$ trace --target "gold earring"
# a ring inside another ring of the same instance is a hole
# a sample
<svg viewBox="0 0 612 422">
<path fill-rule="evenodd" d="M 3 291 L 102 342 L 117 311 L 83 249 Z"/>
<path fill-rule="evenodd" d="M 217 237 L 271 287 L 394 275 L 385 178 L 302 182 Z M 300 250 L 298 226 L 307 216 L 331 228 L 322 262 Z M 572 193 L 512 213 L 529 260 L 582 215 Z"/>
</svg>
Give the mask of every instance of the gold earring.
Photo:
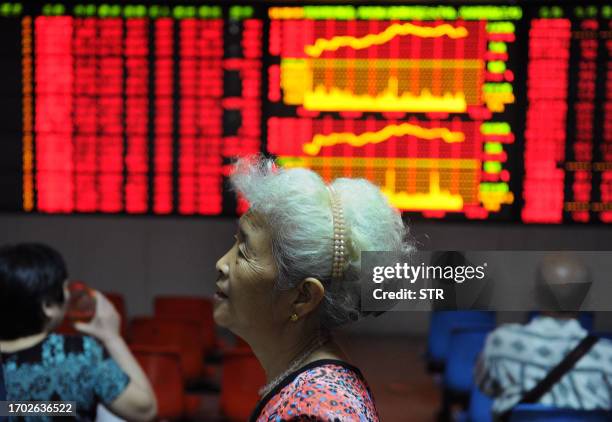
<svg viewBox="0 0 612 422">
<path fill-rule="evenodd" d="M 292 322 L 296 322 L 299 318 L 297 314 L 295 313 L 291 315 L 290 319 Z"/>
</svg>

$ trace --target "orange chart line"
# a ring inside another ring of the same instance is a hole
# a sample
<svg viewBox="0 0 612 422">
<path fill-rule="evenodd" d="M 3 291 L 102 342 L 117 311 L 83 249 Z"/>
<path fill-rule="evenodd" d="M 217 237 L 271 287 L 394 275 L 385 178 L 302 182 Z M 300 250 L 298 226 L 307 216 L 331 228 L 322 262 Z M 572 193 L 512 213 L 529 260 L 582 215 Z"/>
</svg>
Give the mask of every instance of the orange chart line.
<svg viewBox="0 0 612 422">
<path fill-rule="evenodd" d="M 463 142 L 465 138 L 464 132 L 455 132 L 451 131 L 447 128 L 427 128 L 407 123 L 397 125 L 393 124 L 389 125 L 378 131 L 374 132 L 367 132 L 357 135 L 351 132 L 333 133 L 326 135 L 316 134 L 310 143 L 303 144 L 303 152 L 309 155 L 317 155 L 323 146 L 331 146 L 343 143 L 347 143 L 354 147 L 360 147 L 369 144 L 375 144 L 380 143 L 394 136 L 400 136 L 409 135 L 428 140 L 441 139 L 445 142 L 450 143 Z"/>
<path fill-rule="evenodd" d="M 307 55 L 313 57 L 318 57 L 325 51 L 335 51 L 342 47 L 349 47 L 358 50 L 386 43 L 397 36 L 404 35 L 412 35 L 423 38 L 433 38 L 447 36 L 453 39 L 468 37 L 468 31 L 464 26 L 454 27 L 449 24 L 443 24 L 432 27 L 415 25 L 410 23 L 398 24 L 396 23 L 386 28 L 383 32 L 376 34 L 369 34 L 361 38 L 350 36 L 339 36 L 328 39 L 321 38 L 316 40 L 314 44 L 305 46 L 304 50 Z"/>
</svg>

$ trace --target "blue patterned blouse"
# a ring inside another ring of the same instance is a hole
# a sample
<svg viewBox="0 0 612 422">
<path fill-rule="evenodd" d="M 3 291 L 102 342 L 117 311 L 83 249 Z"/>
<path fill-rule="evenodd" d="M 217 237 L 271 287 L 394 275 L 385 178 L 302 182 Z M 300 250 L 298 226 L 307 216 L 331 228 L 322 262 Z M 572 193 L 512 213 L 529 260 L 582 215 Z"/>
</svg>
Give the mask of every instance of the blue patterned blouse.
<svg viewBox="0 0 612 422">
<path fill-rule="evenodd" d="M 6 381 L 7 400 L 16 400 L 54 401 L 63 400 L 76 402 L 76 411 L 80 420 L 94 420 L 98 403 L 110 404 L 122 393 L 129 383 L 129 378 L 110 356 L 98 341 L 88 336 L 70 336 L 55 334 L 50 334 L 44 341 L 30 348 L 12 353 L 2 353 L 2 359 Z M 45 421 L 53 418 L 32 417 L 20 420 Z"/>
</svg>

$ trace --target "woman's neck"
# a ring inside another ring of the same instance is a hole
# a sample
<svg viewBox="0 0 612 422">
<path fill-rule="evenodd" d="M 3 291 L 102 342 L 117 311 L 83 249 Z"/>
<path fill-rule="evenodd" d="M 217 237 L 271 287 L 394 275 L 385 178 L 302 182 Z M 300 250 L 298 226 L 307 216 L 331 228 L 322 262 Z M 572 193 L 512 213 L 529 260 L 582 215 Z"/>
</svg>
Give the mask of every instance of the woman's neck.
<svg viewBox="0 0 612 422">
<path fill-rule="evenodd" d="M 49 333 L 47 331 L 43 331 L 43 332 L 28 336 L 19 338 L 14 340 L 0 340 L 0 350 L 4 353 L 12 353 L 27 349 L 41 342 L 46 338 Z"/>
<path fill-rule="evenodd" d="M 267 339 L 249 339 L 253 351 L 265 371 L 268 382 L 274 380 L 288 370 L 298 360 L 301 366 L 320 359 L 329 359 L 346 360 L 346 356 L 334 342 L 330 339 L 328 334 L 323 334 L 318 330 L 308 330 L 303 327 L 292 327 L 281 335 L 271 336 Z M 325 341 L 321 341 L 324 337 Z"/>
</svg>

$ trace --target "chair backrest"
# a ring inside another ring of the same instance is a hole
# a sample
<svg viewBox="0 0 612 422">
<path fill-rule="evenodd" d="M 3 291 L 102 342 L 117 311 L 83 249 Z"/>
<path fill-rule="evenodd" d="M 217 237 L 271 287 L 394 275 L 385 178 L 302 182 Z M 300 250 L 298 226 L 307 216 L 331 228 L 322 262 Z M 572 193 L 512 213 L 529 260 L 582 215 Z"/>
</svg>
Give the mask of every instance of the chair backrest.
<svg viewBox="0 0 612 422">
<path fill-rule="evenodd" d="M 152 384 L 157 399 L 158 407 L 158 419 L 178 419 L 183 417 L 184 413 L 184 400 L 183 379 L 179 359 L 176 354 L 162 347 L 158 347 L 138 345 L 131 345 L 130 347 L 135 357 Z"/>
<path fill-rule="evenodd" d="M 509 421 L 512 422 L 608 422 L 612 420 L 612 411 L 598 410 L 593 411 L 555 408 L 538 404 L 522 404 L 515 407 L 511 414 Z"/>
<path fill-rule="evenodd" d="M 462 326 L 481 325 L 488 324 L 495 325 L 495 313 L 488 311 L 432 311 L 428 339 L 427 359 L 436 364 L 443 366 L 446 362 L 448 354 L 451 330 L 453 327 L 458 328 Z"/>
<path fill-rule="evenodd" d="M 612 341 L 612 332 L 598 332 L 594 334 L 596 335 L 596 336 L 602 339 L 606 339 Z"/>
<path fill-rule="evenodd" d="M 198 322 L 201 326 L 205 352 L 214 350 L 217 346 L 216 342 L 215 325 L 213 317 L 213 305 L 210 299 L 201 297 L 179 296 L 157 296 L 154 301 L 154 313 L 158 317 L 179 319 Z"/>
<path fill-rule="evenodd" d="M 443 378 L 444 388 L 450 390 L 451 392 L 465 395 L 469 395 L 474 385 L 474 380 L 473 373 L 477 357 L 484 346 L 487 335 L 496 327 L 491 324 L 484 324 L 482 325 L 460 326 L 452 328 L 449 345 L 450 352 L 448 354 Z"/>
<path fill-rule="evenodd" d="M 265 372 L 250 348 L 240 347 L 242 348 L 226 351 L 223 356 L 223 361 L 220 406 L 222 415 L 230 421 L 246 421 L 255 407 L 259 399 L 258 391 L 266 382 Z"/>
<path fill-rule="evenodd" d="M 203 352 L 202 339 L 200 335 L 200 327 L 196 322 L 181 320 L 152 317 L 137 317 L 132 320 L 130 327 L 131 339 L 131 343 L 143 345 L 156 346 L 175 346 L 179 351 L 182 370 L 185 380 L 194 380 L 203 376 L 205 372 L 203 360 Z"/>
<path fill-rule="evenodd" d="M 240 337 L 236 336 L 236 340 L 235 347 L 237 349 L 246 349 L 250 350 L 250 347 L 248 343 Z"/>
<path fill-rule="evenodd" d="M 481 392 L 475 384 L 472 389 L 467 413 L 469 422 L 492 422 L 492 411 L 493 399 Z"/>
</svg>

